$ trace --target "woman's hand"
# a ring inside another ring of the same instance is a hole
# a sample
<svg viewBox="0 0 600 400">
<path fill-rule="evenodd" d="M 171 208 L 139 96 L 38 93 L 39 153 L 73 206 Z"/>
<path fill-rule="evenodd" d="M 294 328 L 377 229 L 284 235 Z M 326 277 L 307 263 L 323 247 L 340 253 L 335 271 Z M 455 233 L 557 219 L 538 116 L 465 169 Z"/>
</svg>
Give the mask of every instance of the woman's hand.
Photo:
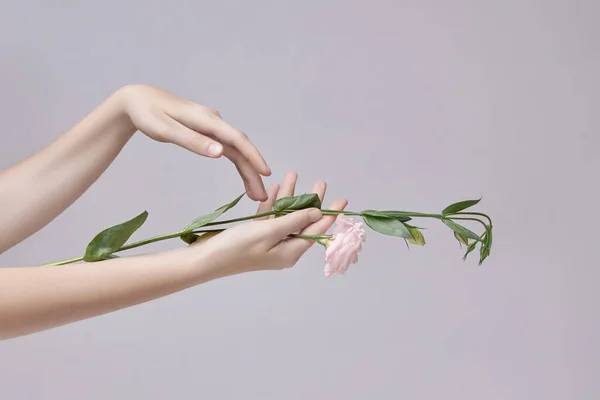
<svg viewBox="0 0 600 400">
<path fill-rule="evenodd" d="M 224 155 L 234 163 L 244 182 L 249 197 L 254 200 L 265 201 L 267 196 L 261 176 L 269 176 L 271 171 L 260 153 L 248 138 L 245 133 L 224 121 L 216 110 L 181 98 L 169 92 L 147 85 L 128 85 L 117 92 L 126 113 L 135 128 L 156 141 L 172 143 L 203 156 L 217 158 Z"/>
<path fill-rule="evenodd" d="M 203 235 L 188 249 L 183 249 L 198 257 L 198 262 L 213 266 L 216 276 L 223 276 L 252 271 L 280 269 L 292 267 L 309 248 L 314 244 L 313 240 L 294 238 L 289 238 L 290 234 L 297 233 L 317 235 L 326 233 L 336 219 L 335 215 L 322 215 L 318 209 L 308 209 L 295 212 L 279 218 L 270 217 L 235 226 L 218 234 L 211 233 Z M 280 186 L 276 184 L 270 187 L 268 191 L 268 199 L 260 204 L 257 213 L 262 213 L 271 210 L 275 200 L 282 197 L 293 196 L 298 175 L 294 173 L 288 173 Z M 317 181 L 314 186 L 313 191 L 323 200 L 326 190 L 326 183 L 322 181 Z M 347 206 L 347 200 L 339 199 L 333 202 L 328 209 L 341 210 Z"/>
</svg>

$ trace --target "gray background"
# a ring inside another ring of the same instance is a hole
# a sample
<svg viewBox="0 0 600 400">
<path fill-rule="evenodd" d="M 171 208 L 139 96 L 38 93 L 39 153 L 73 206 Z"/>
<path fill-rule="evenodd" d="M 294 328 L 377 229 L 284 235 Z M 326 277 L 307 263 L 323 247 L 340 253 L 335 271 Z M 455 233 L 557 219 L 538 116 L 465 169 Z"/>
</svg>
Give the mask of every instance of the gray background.
<svg viewBox="0 0 600 400">
<path fill-rule="evenodd" d="M 452 201 L 484 195 L 480 208 L 496 219 L 495 249 L 484 267 L 478 267 L 475 258 L 463 264 L 457 242 L 442 224 L 426 221 L 428 246 L 407 250 L 401 241 L 371 234 L 358 264 L 345 277 L 323 278 L 323 251 L 315 246 L 295 269 L 277 273 L 256 273 L 220 280 L 150 303 L 50 331 L 0 343 L 0 397 L 8 399 L 568 399 L 594 399 L 600 397 L 600 369 L 597 242 L 599 89 L 598 3 L 594 1 L 270 1 L 157 2 L 139 1 L 89 2 L 3 1 L 0 13 L 0 114 L 2 118 L 0 168 L 12 165 L 55 139 L 117 88 L 128 83 L 149 83 L 214 107 L 253 138 L 275 171 L 271 183 L 291 169 L 300 172 L 300 191 L 307 191 L 319 177 L 329 181 L 331 197 L 348 197 L 352 211 L 367 208 L 401 208 L 436 212 Z M 47 228 L 1 257 L 1 266 L 29 265 L 78 255 L 96 231 L 148 209 L 152 216 L 135 238 L 176 230 L 196 215 L 219 206 L 242 190 L 241 180 L 227 160 L 210 161 L 138 135 L 91 190 Z M 246 199 L 233 213 L 240 215 L 253 211 L 256 206 Z"/>
</svg>

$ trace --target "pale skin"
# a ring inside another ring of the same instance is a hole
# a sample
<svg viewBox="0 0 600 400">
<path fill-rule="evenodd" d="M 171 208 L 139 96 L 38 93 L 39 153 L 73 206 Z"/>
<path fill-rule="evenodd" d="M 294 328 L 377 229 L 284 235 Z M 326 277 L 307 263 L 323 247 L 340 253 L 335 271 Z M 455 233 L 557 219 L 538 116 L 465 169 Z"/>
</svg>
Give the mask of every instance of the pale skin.
<svg viewBox="0 0 600 400">
<path fill-rule="evenodd" d="M 81 121 L 50 145 L 26 160 L 0 173 L 0 254 L 34 234 L 66 209 L 86 191 L 112 162 L 133 135 L 138 131 L 155 140 L 174 144 L 200 155 L 215 158 L 225 156 L 233 162 L 242 177 L 249 197 L 260 202 L 257 213 L 270 210 L 275 199 L 294 194 L 297 177 L 295 173 L 287 173 L 280 185 L 273 185 L 266 192 L 261 177 L 270 175 L 271 171 L 260 153 L 243 132 L 224 121 L 215 110 L 178 97 L 171 93 L 145 85 L 131 85 L 118 90 Z M 0 269 L 0 339 L 12 338 L 60 326 L 152 300 L 219 278 L 252 271 L 277 270 L 292 267 L 313 244 L 312 240 L 288 237 L 294 233 L 316 235 L 325 233 L 334 222 L 335 216 L 324 215 L 317 209 L 295 212 L 279 218 L 267 218 L 237 225 L 218 234 L 205 234 L 193 245 L 166 252 L 127 257 L 94 263 Z M 326 183 L 318 180 L 312 189 L 322 200 L 326 191 Z M 348 203 L 343 199 L 337 199 L 327 208 L 341 211 Z"/>
</svg>

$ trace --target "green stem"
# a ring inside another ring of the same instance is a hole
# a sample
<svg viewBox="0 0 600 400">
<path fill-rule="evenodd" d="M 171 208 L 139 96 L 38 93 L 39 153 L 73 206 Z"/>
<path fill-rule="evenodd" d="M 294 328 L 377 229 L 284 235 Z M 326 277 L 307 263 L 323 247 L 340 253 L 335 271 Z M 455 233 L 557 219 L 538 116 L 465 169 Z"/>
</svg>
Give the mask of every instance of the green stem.
<svg viewBox="0 0 600 400">
<path fill-rule="evenodd" d="M 331 238 L 331 236 L 329 235 L 315 235 L 297 234 L 292 234 L 289 236 L 296 238 L 300 238 L 313 240 L 326 239 Z"/>
<path fill-rule="evenodd" d="M 78 262 L 83 260 L 83 257 L 77 257 L 75 258 L 69 259 L 55 262 L 47 264 L 41 265 L 44 266 L 59 266 L 68 264 Z"/>
<path fill-rule="evenodd" d="M 476 212 L 461 212 L 457 213 L 450 214 L 452 215 L 473 215 L 480 216 L 485 218 L 489 221 L 489 225 L 492 226 L 492 222 L 491 218 L 487 215 L 482 213 Z"/>
<path fill-rule="evenodd" d="M 249 216 L 245 217 L 237 218 L 228 220 L 212 222 L 206 224 L 203 226 L 212 226 L 231 223 L 244 221 L 263 217 L 268 216 L 274 215 L 277 213 L 274 211 L 268 211 L 270 212 L 266 212 Z"/>
<path fill-rule="evenodd" d="M 443 216 L 440 214 L 433 214 L 423 213 L 409 212 L 405 212 L 406 216 L 413 217 L 433 218 L 438 219 L 443 219 Z"/>
<path fill-rule="evenodd" d="M 325 215 L 337 215 L 341 214 L 353 216 L 360 216 L 363 215 L 359 212 L 355 212 L 340 210 L 334 210 L 322 209 L 321 212 Z"/>
</svg>

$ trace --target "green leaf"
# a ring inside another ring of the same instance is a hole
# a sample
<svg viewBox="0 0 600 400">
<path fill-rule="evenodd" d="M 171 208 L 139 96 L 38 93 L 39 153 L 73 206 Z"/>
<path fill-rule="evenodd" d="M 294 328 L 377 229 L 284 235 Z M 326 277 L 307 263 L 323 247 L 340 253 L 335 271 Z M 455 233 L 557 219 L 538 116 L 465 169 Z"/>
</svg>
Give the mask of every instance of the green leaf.
<svg viewBox="0 0 600 400">
<path fill-rule="evenodd" d="M 414 227 L 409 227 L 408 229 L 414 239 L 408 239 L 409 242 L 415 245 L 417 245 L 424 246 L 426 243 L 423 235 L 418 228 Z"/>
<path fill-rule="evenodd" d="M 310 208 L 321 208 L 321 202 L 319 197 L 315 192 L 310 194 L 305 194 L 294 196 L 284 197 L 275 201 L 273 206 L 273 210 L 279 214 L 285 211 L 291 211 L 289 212 Z"/>
<path fill-rule="evenodd" d="M 490 252 L 489 248 L 486 246 L 482 246 L 480 250 L 480 258 L 479 265 L 482 265 L 483 261 L 489 256 Z"/>
<path fill-rule="evenodd" d="M 467 250 L 464 256 L 463 257 L 463 261 L 467 259 L 468 254 L 474 250 L 476 246 L 477 242 L 472 242 L 469 246 L 468 244 Z"/>
<path fill-rule="evenodd" d="M 486 258 L 490 255 L 492 242 L 492 229 L 493 228 L 489 227 L 486 232 L 484 240 L 480 250 L 480 258 L 479 265 L 481 265 Z"/>
<path fill-rule="evenodd" d="M 367 226 L 368 226 L 375 231 L 386 235 L 395 236 L 401 237 L 407 239 L 415 239 L 407 227 L 400 221 L 394 218 L 390 217 L 379 216 L 364 214 L 362 216 Z"/>
<path fill-rule="evenodd" d="M 487 239 L 486 243 L 488 248 L 491 250 L 492 244 L 492 226 L 489 226 L 487 232 L 486 239 Z"/>
<path fill-rule="evenodd" d="M 110 257 L 113 253 L 121 248 L 133 234 L 136 231 L 144 224 L 148 216 L 148 211 L 144 212 L 132 219 L 118 225 L 108 228 L 96 235 L 92 241 L 88 245 L 83 260 L 87 262 L 92 262 L 104 260 Z"/>
<path fill-rule="evenodd" d="M 382 211 L 376 210 L 365 210 L 361 212 L 363 215 L 367 215 L 383 217 L 388 217 L 396 219 L 400 221 L 401 222 L 407 222 L 411 220 L 412 218 L 407 216 L 406 213 L 400 211 L 386 210 Z"/>
<path fill-rule="evenodd" d="M 201 227 L 211 222 L 220 216 L 233 207 L 238 204 L 238 203 L 245 194 L 243 193 L 231 202 L 222 206 L 211 213 L 204 215 L 198 217 L 185 227 L 184 231 L 189 232 L 188 233 Z M 192 237 L 186 234 L 181 236 L 182 240 L 188 242 L 184 238 L 185 235 L 188 240 Z"/>
<path fill-rule="evenodd" d="M 456 213 L 478 204 L 480 202 L 481 198 L 477 200 L 467 200 L 454 203 L 450 205 L 443 210 L 441 214 L 446 215 Z"/>
<path fill-rule="evenodd" d="M 198 238 L 199 236 L 193 233 L 187 233 L 180 236 L 180 237 L 183 241 L 189 245 L 193 244 Z"/>
<path fill-rule="evenodd" d="M 462 244 L 463 244 L 467 246 L 469 245 L 468 240 L 468 238 L 463 235 L 456 232 L 454 232 L 454 235 L 457 240 Z"/>
<path fill-rule="evenodd" d="M 442 219 L 443 223 L 445 224 L 451 229 L 455 232 L 459 234 L 468 238 L 473 239 L 477 241 L 481 241 L 481 238 L 476 234 L 462 225 L 460 225 L 453 221 L 448 219 Z"/>
</svg>

